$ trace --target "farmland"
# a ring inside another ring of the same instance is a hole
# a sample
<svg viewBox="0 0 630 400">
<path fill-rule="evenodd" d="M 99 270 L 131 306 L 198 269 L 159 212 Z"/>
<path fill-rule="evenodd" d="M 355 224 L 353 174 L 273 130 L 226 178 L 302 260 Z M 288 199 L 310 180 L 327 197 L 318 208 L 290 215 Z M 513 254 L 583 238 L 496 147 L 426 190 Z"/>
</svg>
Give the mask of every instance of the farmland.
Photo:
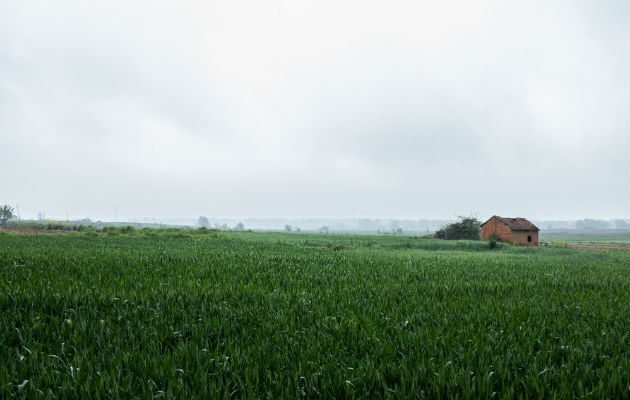
<svg viewBox="0 0 630 400">
<path fill-rule="evenodd" d="M 541 240 L 548 242 L 559 242 L 577 246 L 605 247 L 630 248 L 630 232 L 619 230 L 589 230 L 557 231 L 549 230 L 547 231 L 542 231 L 540 236 Z"/>
<path fill-rule="evenodd" d="M 509 398 L 628 397 L 630 378 L 630 300 L 629 283 L 630 261 L 627 250 L 587 250 L 551 247 L 518 247 L 499 242 L 493 250 L 484 242 L 437 240 L 411 237 L 146 230 L 142 231 L 37 235 L 0 232 L 0 397 L 49 398 L 281 398 L 312 397 L 361 398 L 383 397 L 400 398 Z"/>
</svg>

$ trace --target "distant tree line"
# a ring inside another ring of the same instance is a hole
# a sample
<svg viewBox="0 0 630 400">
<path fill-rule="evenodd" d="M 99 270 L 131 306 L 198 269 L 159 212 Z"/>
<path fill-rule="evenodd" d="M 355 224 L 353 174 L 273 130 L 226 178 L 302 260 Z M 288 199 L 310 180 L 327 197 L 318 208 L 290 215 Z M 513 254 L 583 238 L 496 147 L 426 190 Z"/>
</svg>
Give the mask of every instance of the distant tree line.
<svg viewBox="0 0 630 400">
<path fill-rule="evenodd" d="M 608 229 L 612 228 L 619 229 L 626 229 L 630 228 L 630 223 L 627 221 L 622 219 L 618 219 L 611 221 L 595 219 L 589 219 L 585 219 L 577 220 L 575 224 L 575 229 Z"/>
<path fill-rule="evenodd" d="M 234 227 L 230 229 L 227 225 L 228 224 L 215 224 L 215 228 L 221 230 L 228 230 L 243 231 L 245 228 L 243 223 L 239 221 Z M 210 223 L 209 219 L 205 216 L 200 216 L 198 219 L 197 224 L 202 228 L 206 228 L 206 229 L 210 228 Z"/>
</svg>

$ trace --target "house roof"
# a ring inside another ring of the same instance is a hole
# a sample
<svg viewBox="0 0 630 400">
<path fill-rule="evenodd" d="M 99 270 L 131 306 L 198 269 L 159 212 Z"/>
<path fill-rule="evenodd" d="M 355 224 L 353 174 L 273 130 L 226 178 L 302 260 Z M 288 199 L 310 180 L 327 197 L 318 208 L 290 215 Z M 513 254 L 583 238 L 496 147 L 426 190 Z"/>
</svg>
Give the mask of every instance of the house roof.
<svg viewBox="0 0 630 400">
<path fill-rule="evenodd" d="M 507 218 L 498 216 L 494 216 L 480 226 L 482 226 L 486 224 L 494 218 L 506 225 L 513 231 L 539 231 L 539 228 L 526 219 L 518 217 L 516 218 Z"/>
</svg>

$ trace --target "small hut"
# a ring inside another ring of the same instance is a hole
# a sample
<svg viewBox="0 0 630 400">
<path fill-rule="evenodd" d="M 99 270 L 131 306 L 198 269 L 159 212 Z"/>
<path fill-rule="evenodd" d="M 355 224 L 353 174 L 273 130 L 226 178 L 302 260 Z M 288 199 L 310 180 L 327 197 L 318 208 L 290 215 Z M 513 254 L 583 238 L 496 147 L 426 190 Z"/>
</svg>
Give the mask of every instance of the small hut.
<svg viewBox="0 0 630 400">
<path fill-rule="evenodd" d="M 512 243 L 517 243 L 525 245 L 538 245 L 538 236 L 539 228 L 524 218 L 510 218 L 500 217 L 495 215 L 481 225 L 481 239 L 485 240 L 492 236 L 495 236 L 500 239 Z"/>
</svg>

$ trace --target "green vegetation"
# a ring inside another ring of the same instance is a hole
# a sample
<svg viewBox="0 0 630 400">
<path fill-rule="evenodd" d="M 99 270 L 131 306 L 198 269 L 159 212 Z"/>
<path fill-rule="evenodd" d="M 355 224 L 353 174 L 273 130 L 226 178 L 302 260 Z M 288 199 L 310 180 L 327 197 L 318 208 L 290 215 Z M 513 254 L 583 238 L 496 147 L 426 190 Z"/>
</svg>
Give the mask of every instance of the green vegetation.
<svg viewBox="0 0 630 400">
<path fill-rule="evenodd" d="M 51 221 L 50 220 L 46 221 L 37 222 L 33 221 L 23 221 L 11 220 L 6 224 L 8 227 L 20 229 L 45 230 L 62 230 L 66 231 L 79 230 L 83 230 L 88 227 L 92 228 L 96 231 L 98 228 L 87 225 L 77 225 L 69 222 Z"/>
<path fill-rule="evenodd" d="M 540 240 L 551 243 L 556 242 L 563 242 L 569 244 L 607 245 L 614 245 L 630 247 L 630 230 L 616 230 L 608 229 L 610 230 L 588 231 L 582 231 L 578 230 L 570 231 L 542 231 L 540 235 Z"/>
<path fill-rule="evenodd" d="M 298 397 L 351 398 L 576 398 L 627 398 L 630 379 L 630 304 L 627 251 L 522 247 L 496 242 L 492 251 L 486 241 L 449 241 L 397 236 L 369 236 L 235 232 L 135 229 L 46 235 L 28 235 L 0 232 L 0 397 L 45 398 L 294 398 Z"/>
<path fill-rule="evenodd" d="M 446 226 L 435 232 L 434 237 L 438 239 L 455 240 L 480 240 L 480 230 L 481 222 L 475 216 L 467 217 L 459 216 L 457 221 Z"/>
<path fill-rule="evenodd" d="M 8 222 L 7 221 L 15 217 L 13 208 L 7 205 L 4 205 L 0 206 L 0 225 L 4 225 Z"/>
</svg>

